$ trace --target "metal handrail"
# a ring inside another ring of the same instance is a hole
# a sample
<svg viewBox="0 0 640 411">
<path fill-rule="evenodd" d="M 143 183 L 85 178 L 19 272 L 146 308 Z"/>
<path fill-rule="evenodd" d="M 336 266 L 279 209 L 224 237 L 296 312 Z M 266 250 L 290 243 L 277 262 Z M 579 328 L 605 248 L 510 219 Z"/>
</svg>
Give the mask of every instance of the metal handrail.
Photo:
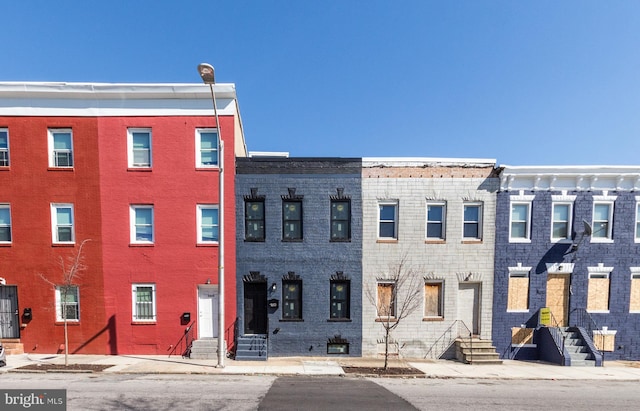
<svg viewBox="0 0 640 411">
<path fill-rule="evenodd" d="M 193 334 L 194 330 L 193 325 L 195 325 L 196 321 L 194 321 L 185 329 L 184 333 L 176 343 L 172 346 L 172 350 L 170 351 L 169 356 L 176 355 L 178 348 L 183 358 L 190 356 L 190 352 L 193 341 Z"/>
<path fill-rule="evenodd" d="M 550 317 L 553 325 L 552 329 L 556 329 L 558 331 L 553 333 L 550 329 L 550 332 L 555 344 L 559 351 L 562 357 L 563 365 L 566 359 L 565 356 L 565 346 L 567 335 L 559 324 L 554 315 L 552 311 L 549 310 Z"/>
<path fill-rule="evenodd" d="M 454 320 L 451 324 L 431 346 L 423 358 L 438 358 L 447 349 L 451 346 L 456 339 L 463 336 L 462 329 L 466 330 L 465 336 L 468 335 L 470 339 L 471 348 L 472 350 L 472 333 L 470 330 L 462 320 Z M 473 352 L 471 355 L 471 361 L 473 358 Z"/>
</svg>

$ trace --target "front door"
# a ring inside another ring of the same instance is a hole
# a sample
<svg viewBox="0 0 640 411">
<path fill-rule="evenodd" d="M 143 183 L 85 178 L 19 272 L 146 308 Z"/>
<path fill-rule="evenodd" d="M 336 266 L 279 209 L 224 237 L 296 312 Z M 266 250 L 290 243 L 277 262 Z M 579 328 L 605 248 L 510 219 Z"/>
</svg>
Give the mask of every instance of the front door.
<svg viewBox="0 0 640 411">
<path fill-rule="evenodd" d="M 244 334 L 267 334 L 267 282 L 244 282 Z"/>
<path fill-rule="evenodd" d="M 569 288 L 570 275 L 568 274 L 548 274 L 547 285 L 547 297 L 546 305 L 550 310 L 554 319 L 557 324 L 551 324 L 562 327 L 566 326 L 568 322 L 568 310 Z"/>
<path fill-rule="evenodd" d="M 19 317 L 17 301 L 17 286 L 6 286 L 0 285 L 0 338 L 5 338 L 10 339 L 19 338 Z"/>
<path fill-rule="evenodd" d="M 210 287 L 202 286 L 198 288 L 198 332 L 199 338 L 214 338 L 218 336 L 218 292 L 217 287 Z"/>
<path fill-rule="evenodd" d="M 464 323 L 474 335 L 479 335 L 480 331 L 479 318 L 479 312 L 480 306 L 479 302 L 480 290 L 480 284 L 476 283 L 459 283 L 458 306 L 458 319 L 464 322 Z"/>
</svg>

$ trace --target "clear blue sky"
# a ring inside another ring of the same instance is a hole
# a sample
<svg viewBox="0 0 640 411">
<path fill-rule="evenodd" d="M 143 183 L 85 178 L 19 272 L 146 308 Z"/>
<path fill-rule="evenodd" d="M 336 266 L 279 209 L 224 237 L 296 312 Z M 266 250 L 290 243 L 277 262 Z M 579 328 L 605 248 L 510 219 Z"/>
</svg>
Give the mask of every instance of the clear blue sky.
<svg viewBox="0 0 640 411">
<path fill-rule="evenodd" d="M 328 0 L 183 0 L 77 1 L 26 0 L 2 2 L 0 81 L 165 82 L 201 82 L 195 66 L 207 61 L 216 67 L 216 81 L 236 83 L 249 151 L 288 151 L 293 156 L 324 156 L 467 157 L 496 158 L 499 164 L 520 165 L 607 164 L 640 165 L 640 1 L 532 1 Z"/>
</svg>

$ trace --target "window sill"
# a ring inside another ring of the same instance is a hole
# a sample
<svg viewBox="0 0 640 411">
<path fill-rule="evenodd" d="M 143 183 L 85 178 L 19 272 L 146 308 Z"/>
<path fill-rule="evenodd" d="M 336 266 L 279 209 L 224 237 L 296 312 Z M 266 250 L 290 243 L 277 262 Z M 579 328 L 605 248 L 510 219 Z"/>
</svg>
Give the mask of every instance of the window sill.
<svg viewBox="0 0 640 411">
<path fill-rule="evenodd" d="M 128 172 L 152 172 L 152 168 L 150 167 L 133 167 L 129 166 L 127 169 Z"/>
<path fill-rule="evenodd" d="M 375 322 L 396 322 L 399 321 L 395 318 L 383 318 L 379 317 L 375 319 Z"/>
<path fill-rule="evenodd" d="M 12 246 L 12 242 L 1 242 L 0 245 L 0 247 L 10 247 Z"/>
<path fill-rule="evenodd" d="M 351 241 L 351 239 L 330 239 L 329 242 L 334 243 L 350 243 Z"/>
<path fill-rule="evenodd" d="M 446 240 L 444 239 L 427 239 L 423 242 L 426 244 L 446 244 Z"/>
<path fill-rule="evenodd" d="M 131 243 L 130 242 L 129 247 L 153 247 L 156 245 L 153 243 Z"/>
<path fill-rule="evenodd" d="M 156 320 L 150 321 L 135 321 L 135 320 L 130 323 L 133 325 L 155 325 L 157 324 Z"/>
<path fill-rule="evenodd" d="M 556 244 L 571 244 L 574 242 L 570 239 L 564 238 L 551 238 L 551 243 Z"/>
<path fill-rule="evenodd" d="M 208 166 L 204 165 L 200 165 L 196 166 L 196 171 L 219 171 L 219 166 L 217 165 Z"/>
<path fill-rule="evenodd" d="M 302 243 L 303 241 L 303 239 L 283 239 L 280 241 L 284 242 L 289 243 Z"/>
<path fill-rule="evenodd" d="M 609 314 L 610 312 L 610 310 L 587 310 L 588 313 L 591 314 L 593 313 L 598 314 Z"/>
<path fill-rule="evenodd" d="M 383 243 L 392 244 L 398 243 L 398 239 L 379 239 L 375 242 L 379 243 Z"/>
<path fill-rule="evenodd" d="M 50 171 L 61 171 L 72 172 L 74 171 L 74 167 L 55 167 L 49 166 L 47 170 Z"/>
<path fill-rule="evenodd" d="M 509 241 L 509 243 L 521 243 L 529 244 L 531 243 L 531 239 L 519 238 L 510 238 Z"/>
<path fill-rule="evenodd" d="M 425 322 L 429 322 L 444 321 L 444 317 L 423 317 L 422 321 Z"/>
<path fill-rule="evenodd" d="M 219 247 L 219 243 L 198 243 L 197 242 L 196 247 Z"/>
<path fill-rule="evenodd" d="M 466 239 L 461 241 L 462 244 L 482 244 L 483 242 L 483 240 L 481 239 Z"/>
<path fill-rule="evenodd" d="M 304 320 L 302 319 L 281 319 L 278 321 L 283 322 L 304 322 Z"/>
<path fill-rule="evenodd" d="M 247 243 L 264 243 L 265 241 L 265 239 L 245 239 L 244 242 Z"/>
<path fill-rule="evenodd" d="M 52 247 L 73 247 L 75 246 L 75 242 L 67 242 L 63 243 L 55 242 L 57 243 L 52 243 Z"/>
<path fill-rule="evenodd" d="M 615 243 L 613 239 L 605 238 L 594 238 L 592 237 L 590 241 L 592 243 L 611 244 Z"/>
<path fill-rule="evenodd" d="M 67 326 L 80 326 L 80 321 L 78 320 L 67 320 Z M 55 322 L 55 326 L 64 326 L 64 324 L 65 324 L 63 320 L 56 320 Z"/>
<path fill-rule="evenodd" d="M 333 319 L 328 319 L 327 322 L 351 322 L 353 321 L 349 318 L 337 318 Z"/>
<path fill-rule="evenodd" d="M 520 344 L 513 344 L 512 342 L 511 347 L 514 348 L 537 348 L 537 344 L 524 343 Z"/>
<path fill-rule="evenodd" d="M 529 313 L 529 309 L 507 309 L 506 312 L 509 313 Z"/>
<path fill-rule="evenodd" d="M 0 166 L 0 171 L 10 171 L 10 166 Z"/>
</svg>

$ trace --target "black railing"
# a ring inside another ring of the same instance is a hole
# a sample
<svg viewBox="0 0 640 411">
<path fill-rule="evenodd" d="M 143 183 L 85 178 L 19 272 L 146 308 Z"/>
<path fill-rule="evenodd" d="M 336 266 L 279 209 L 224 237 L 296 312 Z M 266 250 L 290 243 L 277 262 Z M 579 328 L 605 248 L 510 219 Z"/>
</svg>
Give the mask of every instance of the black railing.
<svg viewBox="0 0 640 411">
<path fill-rule="evenodd" d="M 455 320 L 432 345 L 426 353 L 424 358 L 432 358 L 436 359 L 443 355 L 455 342 L 456 339 L 461 337 L 466 338 L 467 335 L 470 341 L 471 355 L 471 362 L 473 357 L 472 348 L 472 333 L 463 321 L 459 320 Z"/>
<path fill-rule="evenodd" d="M 184 358 L 190 357 L 192 344 L 194 339 L 193 336 L 195 321 L 193 321 L 185 330 L 183 335 L 180 338 L 171 348 L 169 355 L 170 358 L 173 355 L 178 355 L 178 352 Z"/>
<path fill-rule="evenodd" d="M 551 322 L 552 322 L 551 327 L 548 327 L 555 344 L 558 349 L 560 354 L 562 358 L 563 366 L 566 360 L 565 355 L 565 346 L 567 335 L 563 328 L 556 319 L 552 312 L 549 310 Z"/>
<path fill-rule="evenodd" d="M 571 311 L 572 315 L 573 323 L 575 327 L 580 327 L 586 330 L 589 336 L 593 341 L 593 331 L 599 329 L 595 321 L 589 312 L 584 308 L 576 308 Z"/>
</svg>

